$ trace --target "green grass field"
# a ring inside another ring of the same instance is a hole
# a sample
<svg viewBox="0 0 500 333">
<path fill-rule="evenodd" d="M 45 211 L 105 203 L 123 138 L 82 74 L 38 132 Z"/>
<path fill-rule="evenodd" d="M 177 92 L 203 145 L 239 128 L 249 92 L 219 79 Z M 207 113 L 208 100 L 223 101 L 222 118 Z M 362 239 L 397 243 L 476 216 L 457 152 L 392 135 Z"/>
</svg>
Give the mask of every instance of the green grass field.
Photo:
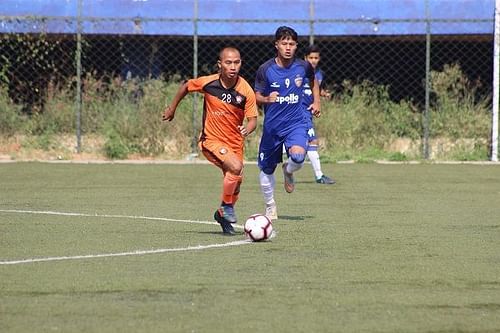
<svg viewBox="0 0 500 333">
<path fill-rule="evenodd" d="M 218 225 L 209 223 L 220 199 L 221 175 L 215 167 L 203 164 L 175 165 L 8 163 L 0 166 L 0 332 L 443 332 L 500 332 L 500 165 L 434 165 L 326 164 L 323 171 L 337 179 L 338 185 L 328 186 L 314 184 L 310 165 L 297 173 L 296 193 L 285 194 L 280 169 L 276 171 L 279 220 L 273 224 L 278 236 L 270 242 L 247 243 L 242 233 L 233 237 L 223 236 Z M 256 165 L 247 165 L 237 212 L 240 226 L 247 216 L 263 210 Z"/>
</svg>

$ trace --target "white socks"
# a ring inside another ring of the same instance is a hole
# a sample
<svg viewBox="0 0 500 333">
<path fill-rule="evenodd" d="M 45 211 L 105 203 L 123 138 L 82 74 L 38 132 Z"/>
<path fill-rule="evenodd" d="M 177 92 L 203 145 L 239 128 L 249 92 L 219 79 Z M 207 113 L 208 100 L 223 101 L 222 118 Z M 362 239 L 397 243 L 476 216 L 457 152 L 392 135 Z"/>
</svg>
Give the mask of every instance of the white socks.
<svg viewBox="0 0 500 333">
<path fill-rule="evenodd" d="M 261 190 L 263 194 L 265 203 L 267 205 L 273 204 L 274 202 L 274 195 L 275 179 L 274 174 L 270 175 L 268 175 L 261 171 L 259 175 L 260 183 Z"/>
<path fill-rule="evenodd" d="M 265 204 L 270 205 L 275 203 L 274 198 L 275 177 L 274 174 L 269 175 L 260 170 L 259 176 L 261 191 L 264 197 Z M 287 172 L 292 173 L 300 169 L 303 165 L 303 163 L 299 164 L 295 162 L 289 158 L 287 161 Z"/>
<path fill-rule="evenodd" d="M 324 175 L 323 174 L 321 168 L 321 166 L 319 154 L 316 150 L 309 150 L 307 153 L 307 155 L 311 163 L 316 179 L 322 178 L 320 177 Z"/>
<path fill-rule="evenodd" d="M 291 158 L 288 158 L 287 163 L 287 170 L 285 170 L 289 173 L 293 173 L 298 170 L 302 168 L 303 164 L 304 163 L 297 164 L 299 163 L 294 162 Z"/>
</svg>

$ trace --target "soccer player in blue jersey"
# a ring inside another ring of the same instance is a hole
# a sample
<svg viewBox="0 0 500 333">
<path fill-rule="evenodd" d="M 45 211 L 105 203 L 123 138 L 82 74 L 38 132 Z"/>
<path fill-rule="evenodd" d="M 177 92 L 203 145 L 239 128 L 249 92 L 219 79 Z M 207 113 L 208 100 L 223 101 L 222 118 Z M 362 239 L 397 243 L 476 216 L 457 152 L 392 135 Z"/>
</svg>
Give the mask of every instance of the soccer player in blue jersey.
<svg viewBox="0 0 500 333">
<path fill-rule="evenodd" d="M 288 157 L 282 166 L 284 177 L 284 185 L 286 192 L 290 193 L 294 191 L 294 180 L 293 173 L 300 169 L 304 162 L 306 154 L 308 137 L 302 102 L 305 78 L 308 78 L 313 97 L 312 103 L 308 108 L 311 113 L 316 116 L 320 116 L 320 95 L 319 84 L 314 75 L 314 69 L 311 64 L 304 60 L 295 58 L 298 41 L 298 36 L 295 30 L 286 26 L 281 26 L 276 30 L 274 43 L 277 51 L 277 56 L 263 63 L 257 71 L 255 83 L 256 100 L 259 105 L 263 106 L 264 112 L 263 131 L 259 147 L 258 165 L 261 171 L 259 176 L 261 189 L 266 205 L 265 215 L 273 220 L 278 218 L 274 194 L 275 179 L 274 172 L 278 164 L 282 162 L 283 146 Z"/>
<path fill-rule="evenodd" d="M 303 101 L 305 117 L 307 124 L 308 142 L 307 155 L 311 163 L 315 176 L 316 182 L 320 184 L 336 184 L 335 180 L 323 174 L 318 150 L 319 141 L 316 135 L 314 127 L 313 116 L 308 108 L 313 101 L 312 91 L 310 87 L 309 81 L 306 77 L 304 84 L 304 96 Z M 320 48 L 316 45 L 310 45 L 306 51 L 304 59 L 311 64 L 315 71 L 315 75 L 320 87 L 320 96 L 331 97 L 328 91 L 324 89 L 323 82 L 324 74 L 318 65 L 321 58 L 320 55 Z"/>
</svg>

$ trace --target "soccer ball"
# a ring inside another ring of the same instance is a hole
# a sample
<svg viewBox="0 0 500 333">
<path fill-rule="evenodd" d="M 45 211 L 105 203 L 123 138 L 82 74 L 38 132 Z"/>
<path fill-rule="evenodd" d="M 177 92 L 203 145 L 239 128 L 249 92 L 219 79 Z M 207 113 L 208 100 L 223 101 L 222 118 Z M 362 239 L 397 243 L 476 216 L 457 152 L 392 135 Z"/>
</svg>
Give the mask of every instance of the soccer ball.
<svg viewBox="0 0 500 333">
<path fill-rule="evenodd" d="M 273 230 L 272 222 L 269 218 L 264 215 L 260 214 L 254 214 L 249 217 L 246 221 L 244 227 L 245 236 L 251 240 L 255 242 L 262 241 L 270 238 L 272 234 Z"/>
</svg>

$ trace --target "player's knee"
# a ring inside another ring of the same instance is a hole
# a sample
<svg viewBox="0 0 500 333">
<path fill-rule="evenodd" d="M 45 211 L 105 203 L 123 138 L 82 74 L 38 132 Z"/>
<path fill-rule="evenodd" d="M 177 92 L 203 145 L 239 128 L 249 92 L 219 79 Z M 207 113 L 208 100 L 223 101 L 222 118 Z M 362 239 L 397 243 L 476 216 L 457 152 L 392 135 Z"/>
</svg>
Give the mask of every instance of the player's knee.
<svg viewBox="0 0 500 333">
<path fill-rule="evenodd" d="M 229 172 L 232 174 L 237 175 L 241 175 L 243 171 L 243 162 L 237 159 L 227 159 L 224 163 L 223 167 L 224 171 Z"/>
<path fill-rule="evenodd" d="M 236 165 L 235 165 L 232 171 L 233 171 L 233 174 L 238 175 L 240 175 L 241 176 L 243 172 L 243 165 L 244 164 L 240 163 Z"/>
<path fill-rule="evenodd" d="M 292 161 L 298 164 L 302 164 L 304 162 L 305 158 L 305 154 L 303 152 L 297 153 L 299 152 L 295 152 L 290 154 L 290 157 Z"/>
</svg>

